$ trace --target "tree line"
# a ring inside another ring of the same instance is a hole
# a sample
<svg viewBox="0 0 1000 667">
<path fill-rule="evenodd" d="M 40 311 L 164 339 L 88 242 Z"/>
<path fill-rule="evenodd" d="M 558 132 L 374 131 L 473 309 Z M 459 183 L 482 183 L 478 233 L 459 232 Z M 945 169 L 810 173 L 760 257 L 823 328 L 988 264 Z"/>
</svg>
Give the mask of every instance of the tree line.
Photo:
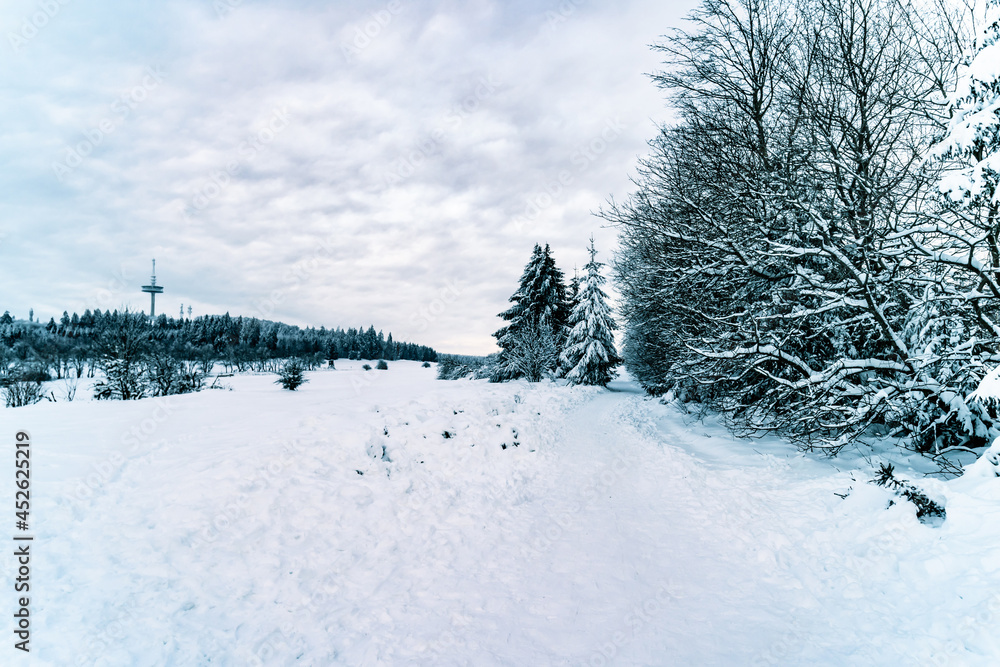
<svg viewBox="0 0 1000 667">
<path fill-rule="evenodd" d="M 863 435 L 890 436 L 931 455 L 978 448 L 1000 435 L 996 413 L 969 396 L 986 372 L 1000 361 L 1000 220 L 997 197 L 1000 82 L 1000 2 L 988 0 L 985 21 L 971 2 L 948 0 L 705 0 L 689 18 L 689 27 L 669 33 L 656 47 L 666 67 L 652 78 L 667 94 L 676 121 L 659 129 L 627 200 L 609 202 L 601 215 L 619 227 L 621 247 L 613 268 L 622 296 L 625 367 L 652 393 L 672 391 L 681 399 L 699 401 L 727 415 L 733 428 L 746 435 L 777 431 L 808 446 L 837 449 Z"/>
<path fill-rule="evenodd" d="M 98 377 L 97 398 L 135 398 L 196 390 L 217 363 L 228 372 L 276 371 L 282 359 L 297 358 L 308 369 L 339 358 L 435 361 L 438 353 L 430 347 L 394 340 L 392 335 L 369 328 L 306 328 L 249 317 L 210 314 L 191 319 L 175 319 L 162 314 L 152 321 L 140 312 L 94 310 L 81 315 L 64 312 L 60 320 L 50 319 L 46 325 L 34 320 L 15 320 L 7 311 L 0 318 L 0 386 L 9 387 L 16 383 L 37 384 L 48 379 Z"/>
</svg>

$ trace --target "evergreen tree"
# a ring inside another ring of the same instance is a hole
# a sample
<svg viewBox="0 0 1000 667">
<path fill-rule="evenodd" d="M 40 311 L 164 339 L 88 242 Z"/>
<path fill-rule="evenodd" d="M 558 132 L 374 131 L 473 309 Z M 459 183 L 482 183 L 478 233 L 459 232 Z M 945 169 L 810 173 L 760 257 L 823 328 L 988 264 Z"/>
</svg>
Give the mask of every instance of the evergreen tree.
<svg viewBox="0 0 1000 667">
<path fill-rule="evenodd" d="M 294 391 L 300 386 L 308 381 L 304 376 L 304 366 L 298 359 L 292 359 L 285 363 L 278 374 L 279 376 L 275 383 L 281 384 L 284 389 Z"/>
<path fill-rule="evenodd" d="M 543 249 L 537 243 L 520 279 L 519 289 L 509 298 L 513 305 L 499 316 L 510 323 L 494 334 L 501 349 L 499 368 L 493 379 L 500 381 L 524 376 L 524 360 L 517 360 L 528 340 L 540 335 L 552 337 L 551 345 L 557 352 L 564 338 L 569 309 L 562 272 L 557 268 L 548 245 Z M 551 363 L 546 362 L 546 367 L 538 372 L 555 370 L 556 352 Z M 531 354 L 532 359 L 548 357 Z"/>
<path fill-rule="evenodd" d="M 498 373 L 493 379 L 501 381 L 517 377 L 517 373 L 510 363 L 512 354 L 516 346 L 517 339 L 529 324 L 526 306 L 533 278 L 539 271 L 543 259 L 541 246 L 535 244 L 530 258 L 523 271 L 518 289 L 509 299 L 512 305 L 505 311 L 499 314 L 501 318 L 510 323 L 493 334 L 497 338 L 498 344 L 501 349 Z"/>
<path fill-rule="evenodd" d="M 126 310 L 122 313 L 116 312 L 98 341 L 98 365 L 104 373 L 104 379 L 95 384 L 95 398 L 102 399 L 133 400 L 144 398 L 149 389 L 144 366 L 149 352 L 151 341 L 150 330 L 144 315 Z"/>
<path fill-rule="evenodd" d="M 617 353 L 612 333 L 617 327 L 606 302 L 607 297 L 602 288 L 606 280 L 601 273 L 602 263 L 596 261 L 596 252 L 593 236 L 590 241 L 590 261 L 584 268 L 586 273 L 580 285 L 577 303 L 570 316 L 568 337 L 560 361 L 566 379 L 572 384 L 598 385 L 605 386 L 616 374 L 614 368 L 622 362 Z"/>
<path fill-rule="evenodd" d="M 579 301 L 580 286 L 581 282 L 578 269 L 574 265 L 574 274 L 569 284 L 567 294 L 567 298 L 570 314 L 575 308 Z"/>
</svg>

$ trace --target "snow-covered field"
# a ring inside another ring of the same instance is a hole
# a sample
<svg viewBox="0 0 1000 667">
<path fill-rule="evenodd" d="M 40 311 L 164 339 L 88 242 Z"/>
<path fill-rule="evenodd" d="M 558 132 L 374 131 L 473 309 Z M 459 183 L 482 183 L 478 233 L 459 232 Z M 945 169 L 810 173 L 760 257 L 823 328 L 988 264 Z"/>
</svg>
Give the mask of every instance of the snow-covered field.
<svg viewBox="0 0 1000 667">
<path fill-rule="evenodd" d="M 4 437 L 26 428 L 33 441 L 32 665 L 991 665 L 1000 662 L 1000 479 L 986 475 L 947 482 L 917 479 L 919 486 L 947 504 L 948 519 L 938 528 L 918 523 L 911 505 L 870 484 L 854 459 L 831 460 L 802 455 L 778 440 L 735 441 L 716 424 L 693 421 L 674 407 L 646 398 L 628 381 L 615 382 L 610 389 L 434 380 L 434 370 L 405 362 L 390 363 L 390 371 L 362 371 L 359 363 L 339 361 L 337 370 L 314 371 L 299 392 L 284 392 L 265 375 L 228 378 L 232 390 L 123 403 L 78 400 L 2 411 Z M 9 585 L 0 607 L 8 622 L 0 664 L 29 664 L 11 646 L 14 593 Z M 4 507 L 13 507 L 13 455 L 0 496 Z M 0 559 L 8 583 L 15 571 L 11 556 Z"/>
</svg>

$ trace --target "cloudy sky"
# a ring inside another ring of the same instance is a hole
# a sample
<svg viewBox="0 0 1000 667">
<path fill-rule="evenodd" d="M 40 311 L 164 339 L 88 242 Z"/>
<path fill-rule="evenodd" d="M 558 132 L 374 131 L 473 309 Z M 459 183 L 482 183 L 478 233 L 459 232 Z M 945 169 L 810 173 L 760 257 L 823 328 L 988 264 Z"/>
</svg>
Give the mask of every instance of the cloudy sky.
<svg viewBox="0 0 1000 667">
<path fill-rule="evenodd" d="M 166 287 L 156 311 L 176 315 L 182 302 L 198 314 L 229 312 L 316 326 L 368 326 L 451 353 L 489 353 L 502 311 L 535 242 L 549 243 L 566 273 L 587 260 L 584 248 L 592 232 L 604 261 L 614 252 L 616 233 L 591 214 L 611 196 L 622 198 L 657 123 L 668 118 L 662 96 L 645 75 L 659 66 L 648 47 L 695 6 L 687 0 L 440 1 L 342 2 L 299 0 L 5 0 L 0 7 L 0 192 L 0 309 L 25 318 L 30 307 L 42 319 L 88 308 L 149 307 L 141 291 L 156 257 L 158 282 Z"/>
</svg>

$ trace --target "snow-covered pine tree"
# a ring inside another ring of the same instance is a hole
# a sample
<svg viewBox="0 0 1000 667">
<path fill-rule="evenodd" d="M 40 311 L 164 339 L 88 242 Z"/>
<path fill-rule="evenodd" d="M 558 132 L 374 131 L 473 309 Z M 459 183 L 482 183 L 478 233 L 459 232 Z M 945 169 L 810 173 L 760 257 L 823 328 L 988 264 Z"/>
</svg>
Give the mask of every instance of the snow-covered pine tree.
<svg viewBox="0 0 1000 667">
<path fill-rule="evenodd" d="M 569 312 L 572 313 L 579 301 L 580 286 L 581 282 L 578 269 L 574 266 L 574 273 L 573 277 L 570 281 L 567 293 L 567 297 Z"/>
<path fill-rule="evenodd" d="M 986 0 L 985 30 L 977 46 L 977 50 L 960 79 L 951 106 L 952 116 L 946 136 L 935 148 L 932 155 L 941 159 L 953 159 L 965 164 L 961 167 L 946 174 L 940 185 L 942 192 L 954 203 L 970 208 L 984 207 L 991 222 L 996 222 L 999 201 L 997 189 L 1000 178 L 1000 0 Z"/>
<path fill-rule="evenodd" d="M 590 260 L 584 268 L 585 275 L 580 285 L 578 301 L 570 316 L 568 337 L 560 361 L 566 379 L 572 384 L 579 384 L 604 386 L 617 375 L 614 368 L 621 363 L 614 343 L 613 332 L 617 327 L 607 303 L 607 297 L 602 288 L 606 280 L 600 271 L 604 265 L 596 260 L 596 252 L 593 236 L 590 241 Z"/>
<path fill-rule="evenodd" d="M 539 272 L 542 259 L 542 250 L 539 244 L 535 244 L 531 257 L 525 267 L 521 277 L 519 287 L 509 299 L 512 304 L 507 310 L 499 314 L 501 318 L 510 323 L 494 333 L 501 351 L 497 370 L 491 378 L 495 381 L 505 381 L 517 377 L 517 373 L 510 363 L 510 354 L 516 346 L 517 340 L 527 323 L 526 312 L 526 301 L 533 278 Z"/>
<path fill-rule="evenodd" d="M 556 351 L 551 360 L 539 373 L 554 371 L 559 349 L 565 338 L 565 329 L 569 311 L 563 274 L 556 266 L 548 245 L 543 249 L 537 243 L 520 279 L 519 289 L 509 298 L 513 305 L 499 316 L 510 323 L 494 334 L 501 349 L 499 367 L 493 375 L 493 380 L 502 381 L 524 376 L 523 367 L 525 363 L 520 354 L 527 340 L 538 335 L 552 336 L 552 345 Z M 536 355 L 530 355 L 532 359 L 543 358 Z"/>
<path fill-rule="evenodd" d="M 526 269 L 528 276 L 528 282 L 523 294 L 522 305 L 525 317 L 536 322 L 540 325 L 550 327 L 559 341 L 564 338 L 563 330 L 568 320 L 570 310 L 562 271 L 557 268 L 549 246 L 547 243 L 538 256 L 533 255 L 532 261 Z"/>
</svg>

